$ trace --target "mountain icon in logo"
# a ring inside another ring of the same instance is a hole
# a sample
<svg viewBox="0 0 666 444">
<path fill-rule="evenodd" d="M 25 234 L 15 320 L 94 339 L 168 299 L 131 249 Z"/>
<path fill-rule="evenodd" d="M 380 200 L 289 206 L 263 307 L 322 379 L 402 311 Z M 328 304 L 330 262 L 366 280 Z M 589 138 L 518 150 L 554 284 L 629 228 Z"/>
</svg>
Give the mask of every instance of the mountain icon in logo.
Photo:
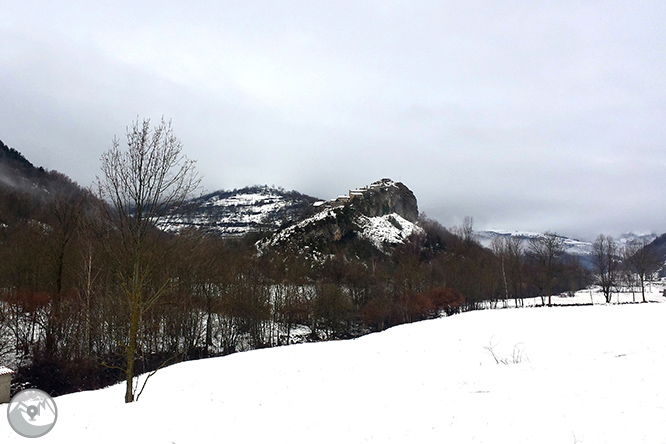
<svg viewBox="0 0 666 444">
<path fill-rule="evenodd" d="M 54 400 L 46 393 L 37 389 L 28 389 L 20 392 L 15 395 L 9 403 L 7 415 L 9 423 L 15 432 L 22 436 L 31 438 L 45 435 L 53 428 L 57 419 L 57 408 Z"/>
</svg>

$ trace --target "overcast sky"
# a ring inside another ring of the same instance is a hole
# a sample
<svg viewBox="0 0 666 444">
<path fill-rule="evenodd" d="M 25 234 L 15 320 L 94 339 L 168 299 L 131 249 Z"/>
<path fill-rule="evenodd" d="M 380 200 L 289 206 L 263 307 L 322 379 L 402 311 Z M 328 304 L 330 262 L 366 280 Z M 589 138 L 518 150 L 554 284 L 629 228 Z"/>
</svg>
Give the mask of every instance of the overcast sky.
<svg viewBox="0 0 666 444">
<path fill-rule="evenodd" d="M 551 231 L 586 239 L 633 230 L 666 233 L 666 3 L 662 1 L 534 1 L 200 1 L 9 1 L 4 1 L 0 15 L 0 140 L 22 152 L 32 163 L 67 174 L 83 186 L 90 186 L 100 170 L 100 156 L 135 118 L 170 119 L 188 157 L 196 160 L 208 191 L 266 183 L 329 199 L 384 177 L 401 181 L 414 191 L 421 211 L 448 227 L 459 224 L 465 216 L 473 216 L 476 229 Z"/>
</svg>

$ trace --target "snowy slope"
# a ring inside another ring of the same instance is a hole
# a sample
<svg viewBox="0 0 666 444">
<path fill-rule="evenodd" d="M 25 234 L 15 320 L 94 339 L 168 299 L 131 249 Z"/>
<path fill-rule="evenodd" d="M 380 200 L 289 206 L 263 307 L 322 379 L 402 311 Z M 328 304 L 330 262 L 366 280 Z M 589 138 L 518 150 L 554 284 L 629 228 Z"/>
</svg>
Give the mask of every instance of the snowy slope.
<svg viewBox="0 0 666 444">
<path fill-rule="evenodd" d="M 150 380 L 140 402 L 124 405 L 122 384 L 102 390 L 57 397 L 58 421 L 52 432 L 39 440 L 44 443 L 108 443 L 131 442 L 170 443 L 410 443 L 662 443 L 666 441 L 666 385 L 662 379 L 666 363 L 666 337 L 663 333 L 666 303 L 628 305 L 514 309 L 481 311 L 401 326 L 354 340 L 300 345 L 241 353 L 222 358 L 186 362 L 161 370 Z M 0 442 L 20 442 L 24 439 L 12 432 L 6 421 L 0 421 Z M 492 354 L 508 363 L 497 364 Z"/>
<path fill-rule="evenodd" d="M 387 247 L 394 246 L 404 242 L 411 234 L 422 233 L 424 229 L 405 219 L 397 213 L 392 213 L 381 216 L 370 217 L 359 213 L 354 218 L 355 230 L 358 236 L 369 241 L 380 251 L 385 251 Z M 283 229 L 270 238 L 258 242 L 257 247 L 261 251 L 269 247 L 275 247 L 279 245 L 288 243 L 302 233 L 328 223 L 335 224 L 339 216 L 339 208 L 325 208 L 312 216 Z"/>
<path fill-rule="evenodd" d="M 237 236 L 264 229 L 275 230 L 288 221 L 302 218 L 314 211 L 314 204 L 318 199 L 292 191 L 288 192 L 277 188 L 265 186 L 256 186 L 230 191 L 218 191 L 187 202 L 184 212 L 172 216 L 168 224 L 162 227 L 169 230 L 177 230 L 187 227 L 194 227 L 211 231 L 227 236 Z"/>
<path fill-rule="evenodd" d="M 405 219 L 396 213 L 392 213 L 387 215 L 381 216 L 370 217 L 362 215 L 356 220 L 361 228 L 359 235 L 368 240 L 379 249 L 382 250 L 386 244 L 395 245 L 402 243 L 410 236 L 417 233 L 423 233 L 423 229 L 415 224 Z"/>
</svg>

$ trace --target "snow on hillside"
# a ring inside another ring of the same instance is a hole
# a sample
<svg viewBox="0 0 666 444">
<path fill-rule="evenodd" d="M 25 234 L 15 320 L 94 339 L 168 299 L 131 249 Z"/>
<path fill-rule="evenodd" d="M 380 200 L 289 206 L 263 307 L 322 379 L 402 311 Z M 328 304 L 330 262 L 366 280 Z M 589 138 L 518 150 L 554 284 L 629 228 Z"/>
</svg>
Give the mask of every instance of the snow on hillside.
<svg viewBox="0 0 666 444">
<path fill-rule="evenodd" d="M 186 227 L 193 227 L 213 231 L 222 235 L 237 236 L 262 229 L 276 229 L 284 222 L 307 211 L 317 199 L 311 197 L 266 186 L 255 186 L 232 191 L 220 191 L 189 201 L 183 214 L 174 214 L 161 228 L 172 231 L 176 231 Z"/>
<path fill-rule="evenodd" d="M 286 242 L 297 233 L 305 230 L 308 226 L 317 224 L 327 219 L 335 220 L 338 217 L 334 208 L 324 208 L 324 209 L 305 219 L 289 226 L 275 234 L 275 235 L 264 242 L 260 242 L 257 246 L 261 250 L 265 245 L 274 246 L 278 245 L 282 242 Z"/>
<path fill-rule="evenodd" d="M 404 242 L 411 234 L 424 232 L 422 228 L 407 220 L 396 213 L 393 213 L 382 216 L 370 217 L 362 215 L 358 218 L 357 222 L 361 228 L 360 236 L 368 240 L 379 249 L 382 250 L 385 244 L 398 244 Z"/>
<path fill-rule="evenodd" d="M 542 233 L 538 233 L 517 231 L 492 230 L 475 232 L 475 237 L 480 244 L 487 248 L 491 248 L 492 240 L 497 237 L 517 237 L 525 241 L 542 236 Z M 590 254 L 592 250 L 592 243 L 590 242 L 573 239 L 562 236 L 565 249 L 568 253 L 572 254 L 581 255 Z"/>
<path fill-rule="evenodd" d="M 380 250 L 384 251 L 387 245 L 396 245 L 405 241 L 411 234 L 424 232 L 422 228 L 404 218 L 395 212 L 381 216 L 370 217 L 362 214 L 355 215 L 354 221 L 358 228 L 358 236 L 368 240 Z M 285 228 L 267 240 L 258 243 L 258 247 L 261 251 L 267 246 L 274 246 L 288 242 L 290 238 L 312 227 L 316 227 L 326 220 L 333 222 L 339 217 L 339 207 L 325 208 L 312 216 Z"/>
<path fill-rule="evenodd" d="M 198 443 L 219 442 L 242 443 L 504 443 L 662 443 L 666 441 L 666 385 L 662 379 L 666 363 L 666 337 L 663 333 L 666 303 L 485 310 L 401 326 L 354 340 L 299 345 L 234 354 L 227 357 L 181 363 L 159 371 L 148 384 L 140 401 L 127 405 L 123 403 L 124 385 L 57 397 L 58 419 L 53 431 L 39 440 L 44 443 Z M 0 442 L 23 441 L 10 428 L 6 421 L 0 421 Z"/>
</svg>

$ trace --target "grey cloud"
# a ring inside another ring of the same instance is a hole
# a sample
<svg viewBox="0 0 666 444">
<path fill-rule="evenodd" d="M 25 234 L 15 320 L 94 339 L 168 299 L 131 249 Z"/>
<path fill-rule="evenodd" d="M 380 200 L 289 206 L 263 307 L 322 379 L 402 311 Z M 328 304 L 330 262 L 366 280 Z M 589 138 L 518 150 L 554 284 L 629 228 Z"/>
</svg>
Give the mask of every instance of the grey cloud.
<svg viewBox="0 0 666 444">
<path fill-rule="evenodd" d="M 0 66 L 2 102 L 0 106 L 0 139 L 22 151 L 33 163 L 62 171 L 86 186 L 97 173 L 99 156 L 135 117 L 171 118 L 189 156 L 198 160 L 208 190 L 262 183 L 274 184 L 327 198 L 387 176 L 405 182 L 417 195 L 422 210 L 447 225 L 459 223 L 465 215 L 473 216 L 480 228 L 564 231 L 568 234 L 591 237 L 602 231 L 614 234 L 634 229 L 666 231 L 661 205 L 666 194 L 658 179 L 666 162 L 666 90 L 664 49 L 666 6 L 658 2 L 617 1 L 605 2 L 287 2 L 111 2 L 97 6 L 84 1 L 77 7 L 28 1 L 8 5 L 0 20 Z"/>
</svg>

